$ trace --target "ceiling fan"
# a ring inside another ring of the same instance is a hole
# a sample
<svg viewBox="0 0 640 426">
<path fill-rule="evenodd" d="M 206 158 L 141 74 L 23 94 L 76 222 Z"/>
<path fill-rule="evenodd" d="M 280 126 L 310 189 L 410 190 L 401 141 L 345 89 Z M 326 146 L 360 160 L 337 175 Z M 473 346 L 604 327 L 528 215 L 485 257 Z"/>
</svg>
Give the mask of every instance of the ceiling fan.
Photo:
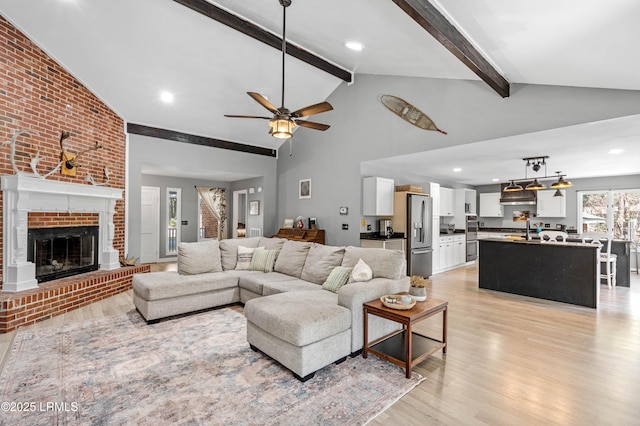
<svg viewBox="0 0 640 426">
<path fill-rule="evenodd" d="M 225 117 L 236 118 L 252 118 L 269 120 L 270 129 L 268 133 L 277 138 L 282 139 L 291 138 L 293 130 L 296 126 L 300 126 L 323 131 L 327 130 L 330 126 L 326 124 L 318 123 L 305 120 L 300 120 L 300 118 L 309 116 L 332 110 L 334 108 L 327 102 L 323 102 L 305 107 L 291 112 L 284 106 L 285 90 L 285 67 L 286 45 L 286 8 L 291 5 L 292 0 L 278 0 L 283 7 L 282 61 L 282 78 L 281 107 L 277 108 L 269 102 L 267 98 L 260 94 L 255 92 L 248 92 L 246 93 L 274 115 L 272 117 L 237 115 L 225 115 Z"/>
</svg>

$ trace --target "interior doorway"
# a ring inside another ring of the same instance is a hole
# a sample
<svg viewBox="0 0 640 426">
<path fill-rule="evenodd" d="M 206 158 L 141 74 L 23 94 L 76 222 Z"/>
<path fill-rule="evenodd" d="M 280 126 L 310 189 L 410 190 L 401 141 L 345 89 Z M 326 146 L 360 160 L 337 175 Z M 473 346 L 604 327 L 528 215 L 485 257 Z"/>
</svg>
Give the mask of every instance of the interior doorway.
<svg viewBox="0 0 640 426">
<path fill-rule="evenodd" d="M 141 223 L 140 232 L 141 244 L 140 263 L 155 263 L 158 261 L 159 239 L 159 211 L 160 187 L 143 187 L 141 189 Z"/>
<path fill-rule="evenodd" d="M 232 229 L 232 238 L 245 238 L 247 230 L 246 228 L 247 222 L 247 189 L 242 190 L 233 191 L 233 206 Z"/>
</svg>

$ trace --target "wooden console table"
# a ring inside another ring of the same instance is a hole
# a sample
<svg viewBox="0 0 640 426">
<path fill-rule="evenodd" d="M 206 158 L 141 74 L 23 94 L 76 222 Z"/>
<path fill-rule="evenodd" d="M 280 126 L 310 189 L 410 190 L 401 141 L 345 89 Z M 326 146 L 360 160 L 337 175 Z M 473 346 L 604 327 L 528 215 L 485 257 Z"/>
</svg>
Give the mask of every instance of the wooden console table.
<svg viewBox="0 0 640 426">
<path fill-rule="evenodd" d="M 369 352 L 388 361 L 405 368 L 407 378 L 411 378 L 411 368 L 441 348 L 445 354 L 447 350 L 447 314 L 448 302 L 437 299 L 429 298 L 423 302 L 418 302 L 411 310 L 398 310 L 385 307 L 379 299 L 363 304 L 364 337 L 363 358 L 367 358 Z M 372 342 L 368 343 L 368 314 L 370 314 L 403 324 L 403 329 L 382 337 Z M 419 322 L 439 313 L 443 313 L 442 341 L 412 331 L 412 326 Z"/>
<path fill-rule="evenodd" d="M 284 228 L 280 228 L 278 232 L 274 237 L 287 239 L 292 240 L 310 242 L 314 242 L 320 244 L 325 244 L 325 230 L 313 229 Z"/>
</svg>

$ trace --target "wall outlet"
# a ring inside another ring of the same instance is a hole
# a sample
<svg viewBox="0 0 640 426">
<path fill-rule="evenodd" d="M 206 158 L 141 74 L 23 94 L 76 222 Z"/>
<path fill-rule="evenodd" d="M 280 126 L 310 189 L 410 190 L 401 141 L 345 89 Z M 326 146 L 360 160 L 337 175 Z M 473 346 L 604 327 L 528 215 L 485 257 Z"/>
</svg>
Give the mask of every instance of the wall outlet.
<svg viewBox="0 0 640 426">
<path fill-rule="evenodd" d="M 188 221 L 186 220 L 182 220 L 181 223 L 181 225 L 188 225 Z"/>
<path fill-rule="evenodd" d="M 371 224 L 367 224 L 366 229 L 368 231 L 372 231 L 372 226 Z"/>
<path fill-rule="evenodd" d="M 349 225 L 347 224 L 342 224 L 342 230 L 347 230 L 349 229 Z"/>
</svg>

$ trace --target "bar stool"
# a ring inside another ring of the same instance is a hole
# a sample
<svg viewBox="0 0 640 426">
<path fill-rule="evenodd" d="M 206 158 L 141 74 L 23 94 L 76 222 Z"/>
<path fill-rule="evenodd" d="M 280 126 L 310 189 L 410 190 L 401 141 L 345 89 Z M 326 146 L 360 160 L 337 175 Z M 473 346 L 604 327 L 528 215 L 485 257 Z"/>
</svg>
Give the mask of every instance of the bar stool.
<svg viewBox="0 0 640 426">
<path fill-rule="evenodd" d="M 617 255 L 611 253 L 611 248 L 614 237 L 611 233 L 590 232 L 582 234 L 582 242 L 595 244 L 600 246 L 599 259 L 601 263 L 605 263 L 606 265 L 605 273 L 600 273 L 600 278 L 606 278 L 608 287 L 616 286 L 616 277 Z"/>
<path fill-rule="evenodd" d="M 550 243 L 567 242 L 568 235 L 566 232 L 558 231 L 545 230 L 540 232 L 539 235 L 541 243 Z"/>
</svg>

